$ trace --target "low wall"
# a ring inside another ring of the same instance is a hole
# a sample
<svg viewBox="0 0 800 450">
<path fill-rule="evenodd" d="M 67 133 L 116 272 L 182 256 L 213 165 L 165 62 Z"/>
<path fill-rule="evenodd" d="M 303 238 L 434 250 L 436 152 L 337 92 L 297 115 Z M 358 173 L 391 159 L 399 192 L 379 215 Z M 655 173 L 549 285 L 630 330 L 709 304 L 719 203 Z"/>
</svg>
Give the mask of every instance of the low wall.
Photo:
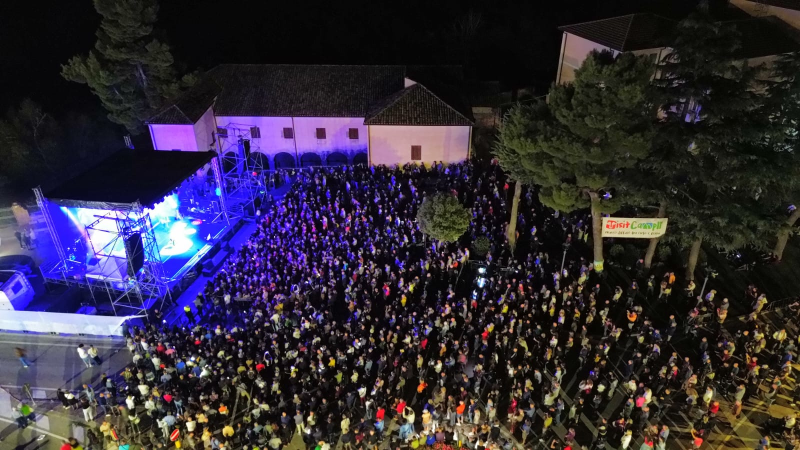
<svg viewBox="0 0 800 450">
<path fill-rule="evenodd" d="M 136 316 L 125 317 L 59 313 L 25 311 L 1 311 L 0 316 L 0 330 L 48 333 L 93 335 L 102 336 L 122 336 L 122 324 L 125 320 Z"/>
</svg>

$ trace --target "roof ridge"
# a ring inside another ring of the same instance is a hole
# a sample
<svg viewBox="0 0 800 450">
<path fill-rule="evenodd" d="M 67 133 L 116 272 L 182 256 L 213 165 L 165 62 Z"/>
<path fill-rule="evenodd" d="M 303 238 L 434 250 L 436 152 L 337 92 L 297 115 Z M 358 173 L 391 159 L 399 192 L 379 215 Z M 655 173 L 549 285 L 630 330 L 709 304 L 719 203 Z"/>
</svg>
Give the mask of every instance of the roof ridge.
<svg viewBox="0 0 800 450">
<path fill-rule="evenodd" d="M 625 48 L 628 41 L 628 37 L 633 23 L 635 19 L 635 15 L 631 15 L 629 20 L 628 23 L 624 38 L 623 39 L 620 51 L 625 51 Z"/>
<path fill-rule="evenodd" d="M 636 16 L 651 16 L 655 17 L 672 22 L 678 23 L 677 21 L 662 15 L 649 12 L 640 12 L 638 13 L 634 13 L 615 16 L 592 20 L 583 22 L 573 23 L 562 25 L 557 28 L 560 29 L 567 27 L 590 24 L 614 19 L 618 19 L 628 17 L 632 18 Z"/>
<path fill-rule="evenodd" d="M 265 67 L 263 66 L 282 67 L 349 67 L 386 67 L 407 69 L 408 65 L 404 64 L 306 64 L 284 63 L 220 63 L 208 70 L 210 71 L 223 66 L 258 66 Z"/>
<path fill-rule="evenodd" d="M 415 82 L 416 83 L 403 89 L 393 94 L 395 97 L 392 101 L 375 112 L 367 116 L 364 121 L 366 123 L 374 119 L 389 109 L 406 96 L 410 92 L 415 89 L 420 89 L 432 97 L 456 115 L 470 123 L 474 123 L 474 121 L 466 116 L 461 112 L 445 101 L 428 88 L 421 83 Z"/>
<path fill-rule="evenodd" d="M 385 105 L 367 117 L 365 117 L 365 121 L 375 117 L 385 111 L 389 108 L 393 106 L 402 98 L 413 88 L 416 86 L 422 86 L 421 84 L 417 83 L 413 85 L 405 87 L 401 90 L 394 93 L 389 96 L 390 97 L 394 96 L 395 98 L 389 103 Z"/>
<path fill-rule="evenodd" d="M 161 116 L 169 110 L 173 109 L 182 116 L 182 118 L 189 122 L 194 123 L 185 113 L 182 109 L 176 105 L 178 104 L 173 103 L 168 106 L 161 108 L 146 120 L 145 123 L 150 123 L 150 121 Z"/>
<path fill-rule="evenodd" d="M 559 26 L 558 29 L 575 26 L 595 23 L 609 20 L 622 18 L 636 15 L 637 14 L 647 14 L 645 13 L 633 13 L 624 15 L 608 17 L 604 18 L 587 21 L 575 23 L 568 24 Z"/>
<path fill-rule="evenodd" d="M 452 106 L 447 102 L 442 99 L 429 89 L 420 83 L 414 84 L 421 86 L 424 90 L 430 94 L 440 102 L 444 104 L 448 108 L 469 122 L 474 122 L 471 120 Z"/>
</svg>

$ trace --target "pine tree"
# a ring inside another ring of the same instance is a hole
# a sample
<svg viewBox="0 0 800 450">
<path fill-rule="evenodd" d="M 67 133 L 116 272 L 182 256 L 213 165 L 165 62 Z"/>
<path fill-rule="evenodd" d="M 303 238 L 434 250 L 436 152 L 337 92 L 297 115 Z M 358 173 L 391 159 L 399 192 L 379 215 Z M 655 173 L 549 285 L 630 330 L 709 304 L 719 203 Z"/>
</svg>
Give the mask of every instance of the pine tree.
<svg viewBox="0 0 800 450">
<path fill-rule="evenodd" d="M 777 160 L 768 167 L 763 167 L 759 179 L 764 193 L 760 196 L 772 206 L 772 219 L 774 226 L 765 228 L 768 237 L 776 227 L 778 229 L 772 253 L 776 260 L 780 261 L 795 224 L 800 217 L 800 208 L 791 205 L 800 202 L 800 52 L 782 56 L 775 64 L 770 74 L 767 90 L 766 114 L 769 118 L 769 134 L 765 144 L 767 151 L 772 152 Z"/>
<path fill-rule="evenodd" d="M 652 136 L 652 123 L 656 112 L 649 100 L 650 81 L 653 74 L 653 64 L 644 57 L 623 54 L 616 57 L 609 52 L 592 52 L 576 72 L 576 78 L 572 84 L 552 86 L 548 105 L 541 103 L 530 106 L 517 106 L 506 117 L 500 131 L 496 153 L 501 165 L 513 180 L 540 185 L 539 197 L 542 203 L 559 211 L 568 212 L 589 207 L 592 215 L 594 265 L 597 272 L 603 271 L 602 214 L 617 211 L 620 201 L 610 195 L 618 187 L 626 169 L 630 168 L 649 153 Z"/>
<path fill-rule="evenodd" d="M 156 109 L 162 106 L 165 100 L 177 95 L 181 86 L 177 79 L 169 46 L 157 40 L 153 35 L 158 11 L 158 0 L 94 0 L 95 8 L 102 18 L 94 49 L 84 56 L 74 56 L 62 69 L 62 76 L 71 81 L 86 84 L 101 101 L 111 121 L 123 125 L 133 134 L 141 132 L 143 120 Z"/>
<path fill-rule="evenodd" d="M 733 249 L 753 242 L 763 221 L 753 176 L 755 167 L 759 165 L 763 135 L 763 116 L 759 114 L 763 98 L 756 89 L 757 68 L 748 67 L 737 55 L 740 40 L 732 25 L 714 22 L 705 11 L 701 10 L 679 23 L 671 52 L 658 67 L 659 76 L 656 81 L 662 113 L 657 129 L 658 139 L 653 153 L 641 166 L 647 169 L 652 181 L 661 184 L 654 200 L 665 204 L 670 219 L 670 232 L 666 235 L 689 249 L 685 278 L 691 280 L 704 242 L 716 248 Z"/>
</svg>

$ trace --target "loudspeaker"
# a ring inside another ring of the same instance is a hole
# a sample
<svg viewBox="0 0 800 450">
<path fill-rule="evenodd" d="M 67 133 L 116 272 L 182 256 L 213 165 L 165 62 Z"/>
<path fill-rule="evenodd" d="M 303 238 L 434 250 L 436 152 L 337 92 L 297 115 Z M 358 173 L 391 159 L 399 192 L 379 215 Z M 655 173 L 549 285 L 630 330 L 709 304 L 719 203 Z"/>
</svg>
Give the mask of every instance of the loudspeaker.
<svg viewBox="0 0 800 450">
<path fill-rule="evenodd" d="M 127 266 L 127 273 L 129 277 L 133 277 L 143 267 L 144 257 L 142 238 L 140 233 L 136 233 L 124 239 L 124 244 L 128 263 Z"/>
<path fill-rule="evenodd" d="M 202 270 L 201 272 L 203 276 L 205 276 L 209 277 L 213 276 L 214 268 L 214 263 L 211 258 L 202 263 Z"/>
</svg>

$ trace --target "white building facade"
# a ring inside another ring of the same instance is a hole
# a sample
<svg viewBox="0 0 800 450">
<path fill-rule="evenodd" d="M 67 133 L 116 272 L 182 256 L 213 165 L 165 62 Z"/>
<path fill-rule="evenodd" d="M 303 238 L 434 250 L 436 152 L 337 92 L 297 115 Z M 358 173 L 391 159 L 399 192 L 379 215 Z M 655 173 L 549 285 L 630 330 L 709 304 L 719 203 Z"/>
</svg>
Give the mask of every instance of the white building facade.
<svg viewBox="0 0 800 450">
<path fill-rule="evenodd" d="M 406 78 L 404 66 L 308 66 L 286 65 L 221 65 L 209 71 L 203 81 L 150 119 L 147 123 L 155 150 L 218 151 L 223 155 L 241 150 L 242 142 L 246 141 L 248 154 L 259 161 L 259 166 L 265 168 L 305 167 L 322 165 L 431 163 L 435 161 L 450 163 L 462 161 L 469 157 L 473 121 L 470 115 L 453 107 L 424 86 Z"/>
</svg>

